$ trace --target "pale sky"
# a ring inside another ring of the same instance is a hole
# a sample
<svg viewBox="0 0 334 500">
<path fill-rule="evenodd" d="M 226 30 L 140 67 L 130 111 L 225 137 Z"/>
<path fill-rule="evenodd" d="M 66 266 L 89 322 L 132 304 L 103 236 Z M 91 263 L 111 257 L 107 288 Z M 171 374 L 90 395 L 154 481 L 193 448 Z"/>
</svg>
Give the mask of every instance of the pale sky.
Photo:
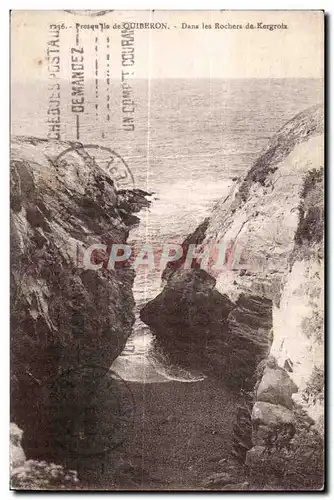
<svg viewBox="0 0 334 500">
<path fill-rule="evenodd" d="M 101 17 L 79 16 L 62 11 L 13 11 L 12 16 L 12 47 L 11 51 L 12 71 L 12 81 L 48 79 L 47 41 L 51 39 L 48 29 L 50 23 L 65 23 L 66 29 L 60 31 L 61 78 L 70 78 L 70 50 L 75 44 L 75 22 L 86 25 L 102 22 L 109 24 L 125 22 L 167 22 L 169 30 L 135 30 L 135 63 L 132 69 L 136 78 L 319 78 L 323 78 L 323 60 L 324 20 L 322 11 L 135 11 L 112 12 Z M 98 36 L 98 49 L 102 68 L 106 57 L 106 37 L 110 36 L 111 78 L 119 78 L 121 70 L 121 31 L 111 29 L 103 33 L 89 30 L 80 30 L 80 44 L 84 45 L 85 77 L 94 76 L 95 37 Z M 215 23 L 243 25 L 243 29 L 181 29 L 181 22 L 195 25 L 210 24 L 214 27 Z M 264 24 L 286 24 L 288 29 L 270 31 L 266 29 L 251 30 L 244 28 L 248 22 L 257 25 L 258 21 Z M 99 77 L 104 77 L 102 69 Z"/>
</svg>

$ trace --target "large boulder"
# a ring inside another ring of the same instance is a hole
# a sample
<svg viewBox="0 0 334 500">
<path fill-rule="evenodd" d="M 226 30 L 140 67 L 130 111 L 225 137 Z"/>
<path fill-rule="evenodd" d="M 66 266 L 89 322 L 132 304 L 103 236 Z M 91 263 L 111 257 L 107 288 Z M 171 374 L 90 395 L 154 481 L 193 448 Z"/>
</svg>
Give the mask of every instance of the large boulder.
<svg viewBox="0 0 334 500">
<path fill-rule="evenodd" d="M 296 385 L 291 379 L 285 370 L 279 367 L 274 369 L 267 367 L 264 372 L 263 376 L 257 389 L 256 397 L 258 401 L 267 402 L 278 405 L 284 406 L 287 408 L 292 409 L 293 406 L 292 395 L 298 391 L 298 387 Z"/>
<path fill-rule="evenodd" d="M 202 269 L 183 271 L 182 276 L 178 275 L 174 276 L 167 284 L 162 293 L 157 296 L 154 300 L 146 305 L 141 311 L 141 319 L 151 325 L 157 327 L 161 322 L 166 325 L 171 325 L 175 324 L 186 327 L 195 327 L 201 325 L 204 327 L 214 319 L 217 322 L 224 324 L 229 313 L 235 306 L 226 295 L 222 295 L 215 290 L 215 279 Z"/>
<path fill-rule="evenodd" d="M 252 415 L 252 421 L 255 423 L 265 425 L 271 427 L 277 427 L 283 425 L 293 425 L 295 420 L 293 412 L 282 406 L 264 402 L 256 402 L 253 408 Z"/>
<path fill-rule="evenodd" d="M 167 355 L 170 362 L 191 369 L 200 370 L 205 373 L 223 378 L 227 385 L 241 387 L 250 384 L 250 375 L 254 372 L 257 362 L 268 352 L 269 344 L 266 335 L 272 324 L 271 301 L 253 296 L 241 295 L 234 304 L 226 295 L 220 294 L 214 287 L 216 280 L 203 270 L 195 269 L 173 275 L 161 294 L 143 308 L 140 314 L 141 319 L 151 327 L 155 334 L 155 348 Z"/>
</svg>

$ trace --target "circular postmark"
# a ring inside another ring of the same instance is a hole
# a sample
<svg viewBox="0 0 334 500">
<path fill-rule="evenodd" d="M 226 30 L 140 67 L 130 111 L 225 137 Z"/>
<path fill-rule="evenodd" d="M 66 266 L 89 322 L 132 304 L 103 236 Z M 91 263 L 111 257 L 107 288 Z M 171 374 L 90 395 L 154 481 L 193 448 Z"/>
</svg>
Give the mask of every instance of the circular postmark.
<svg viewBox="0 0 334 500">
<path fill-rule="evenodd" d="M 135 407 L 134 398 L 128 384 L 118 375 L 108 368 L 94 365 L 83 365 L 74 369 L 70 369 L 61 374 L 54 382 L 51 389 L 52 409 L 52 434 L 54 443 L 72 455 L 83 456 L 92 456 L 104 454 L 121 445 L 128 435 L 134 424 Z"/>
<path fill-rule="evenodd" d="M 57 167 L 67 169 L 73 166 L 77 169 L 80 165 L 80 162 L 89 167 L 98 167 L 108 175 L 113 181 L 116 189 L 134 189 L 134 177 L 124 158 L 109 147 L 93 144 L 84 145 L 81 143 L 75 143 L 63 151 L 56 157 L 54 163 Z"/>
</svg>

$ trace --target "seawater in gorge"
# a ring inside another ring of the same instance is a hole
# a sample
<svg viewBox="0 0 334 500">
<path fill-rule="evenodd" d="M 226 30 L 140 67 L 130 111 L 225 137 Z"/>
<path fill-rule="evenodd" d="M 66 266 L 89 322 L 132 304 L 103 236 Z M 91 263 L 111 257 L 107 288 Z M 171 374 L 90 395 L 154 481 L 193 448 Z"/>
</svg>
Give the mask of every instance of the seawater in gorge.
<svg viewBox="0 0 334 500">
<path fill-rule="evenodd" d="M 147 265 L 141 265 L 137 267 L 133 290 L 136 306 L 135 311 L 136 319 L 132 333 L 123 352 L 113 363 L 112 369 L 126 381 L 131 382 L 147 383 L 176 381 L 183 382 L 197 382 L 206 378 L 199 372 L 189 372 L 179 367 L 170 365 L 167 358 L 155 350 L 153 340 L 154 336 L 149 327 L 142 322 L 139 317 L 140 309 L 150 300 L 161 292 L 161 276 L 163 269 L 158 268 L 149 270 Z M 200 209 L 198 209 L 195 218 L 192 210 L 191 193 L 196 192 L 195 186 L 179 186 L 171 187 L 175 198 L 171 200 L 170 189 L 164 189 L 158 194 L 154 194 L 151 198 L 151 207 L 139 212 L 140 224 L 131 231 L 128 241 L 128 245 L 141 247 L 148 243 L 159 252 L 165 243 L 177 243 L 181 244 L 188 233 L 195 229 L 197 224 L 206 216 L 214 202 L 213 196 L 225 196 L 232 183 L 228 181 L 222 183 L 207 185 L 207 191 L 203 190 Z M 161 227 L 161 220 L 165 211 L 171 212 L 170 203 L 175 216 L 172 232 L 169 226 Z M 179 219 L 178 214 L 183 214 Z M 188 193 L 188 199 L 184 194 Z M 153 235 L 159 235 L 158 239 Z"/>
</svg>

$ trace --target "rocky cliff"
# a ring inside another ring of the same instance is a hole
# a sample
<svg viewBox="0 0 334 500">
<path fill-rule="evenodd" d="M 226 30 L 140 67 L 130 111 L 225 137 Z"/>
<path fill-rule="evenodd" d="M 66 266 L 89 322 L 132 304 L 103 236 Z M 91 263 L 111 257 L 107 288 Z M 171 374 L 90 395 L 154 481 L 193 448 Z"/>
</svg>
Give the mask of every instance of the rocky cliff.
<svg viewBox="0 0 334 500">
<path fill-rule="evenodd" d="M 239 262 L 220 271 L 210 264 L 199 271 L 200 261 L 190 270 L 184 269 L 184 259 L 169 263 L 163 274 L 165 287 L 161 294 L 143 308 L 141 319 L 155 330 L 157 344 L 180 364 L 189 364 L 189 357 L 204 372 L 213 371 L 226 382 L 242 386 L 245 379 L 254 380 L 254 376 L 262 386 L 256 396 L 257 406 L 252 418 L 255 427 L 261 424 L 276 428 L 282 424 L 287 425 L 288 437 L 283 446 L 290 442 L 295 432 L 293 411 L 297 408 L 310 419 L 313 433 L 321 430 L 323 415 L 323 173 L 324 160 L 323 127 L 324 122 L 322 106 L 315 106 L 299 114 L 278 131 L 244 177 L 238 180 L 228 196 L 218 202 L 212 213 L 183 244 L 186 251 L 192 243 L 200 245 L 203 251 L 214 244 L 220 244 L 241 254 Z M 261 434 L 260 438 L 253 434 L 253 443 L 267 450 L 268 439 Z M 256 365 L 269 356 L 269 366 L 254 371 Z M 308 488 L 318 488 L 321 481 L 318 476 L 314 483 L 304 483 Z M 312 453 L 313 437 L 306 446 L 307 453 Z M 249 467 L 258 462 L 248 458 Z M 296 476 L 301 477 L 301 466 Z M 260 472 L 264 470 L 261 459 Z M 288 460 L 284 456 L 280 464 Z"/>
<path fill-rule="evenodd" d="M 323 449 L 324 427 L 324 276 L 323 247 L 323 200 L 324 190 L 322 165 L 313 165 L 304 178 L 299 208 L 299 220 L 294 239 L 294 248 L 291 254 L 289 271 L 282 281 L 279 304 L 273 308 L 274 333 L 270 356 L 256 386 L 255 397 L 256 401 L 252 412 L 253 432 L 253 447 L 247 454 L 246 463 L 260 485 L 270 483 L 295 489 L 322 489 L 324 485 L 324 454 Z"/>
<path fill-rule="evenodd" d="M 149 204 L 143 191 L 117 191 L 110 176 L 98 166 L 80 144 L 53 142 L 27 137 L 13 138 L 11 154 L 11 390 L 12 394 L 11 419 L 24 431 L 22 443 L 28 458 L 48 456 L 54 448 L 52 428 L 55 386 L 58 377 L 68 372 L 68 383 L 77 369 L 86 365 L 108 368 L 124 347 L 134 321 L 132 288 L 134 273 L 130 268 L 108 270 L 105 266 L 98 270 L 83 269 L 78 263 L 78 250 L 93 243 L 113 244 L 126 242 L 130 227 L 139 220 L 132 213 Z M 75 378 L 76 398 L 84 400 L 93 381 Z M 58 162 L 59 155 L 69 148 L 73 149 Z M 57 394 L 56 402 L 69 399 Z M 57 415 L 61 414 L 61 409 L 57 408 Z"/>
</svg>

